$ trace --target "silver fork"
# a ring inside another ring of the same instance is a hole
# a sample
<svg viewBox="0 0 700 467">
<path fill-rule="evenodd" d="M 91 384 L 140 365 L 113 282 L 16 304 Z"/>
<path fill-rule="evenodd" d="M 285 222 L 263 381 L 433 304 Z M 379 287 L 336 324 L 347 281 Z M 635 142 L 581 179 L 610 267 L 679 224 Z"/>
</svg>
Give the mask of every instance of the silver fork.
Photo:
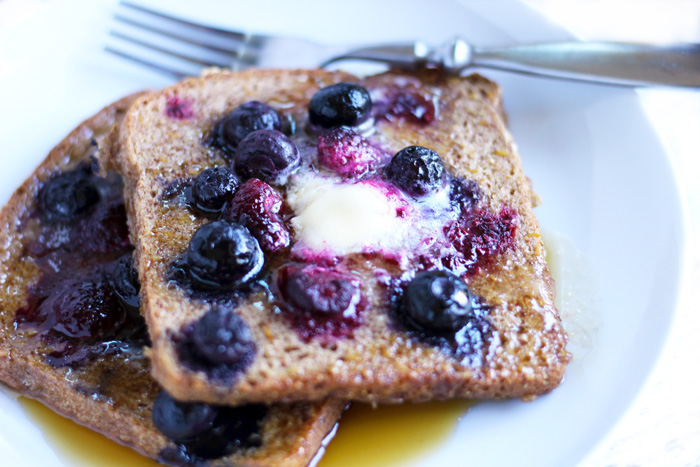
<svg viewBox="0 0 700 467">
<path fill-rule="evenodd" d="M 630 86 L 662 85 L 692 87 L 700 87 L 700 44 L 657 45 L 605 42 L 563 42 L 532 44 L 493 49 L 478 49 L 458 37 L 436 47 L 420 41 L 410 43 L 390 44 L 358 48 L 340 47 L 327 47 L 296 38 L 254 34 L 201 25 L 122 0 L 115 18 L 115 27 L 109 32 L 115 41 L 106 47 L 107 51 L 178 78 L 197 75 L 207 66 L 237 69 L 253 67 L 298 68 L 326 67 L 333 63 L 345 60 L 369 61 L 402 68 L 441 67 L 452 73 L 460 73 L 469 68 L 488 68 L 549 77 Z"/>
</svg>

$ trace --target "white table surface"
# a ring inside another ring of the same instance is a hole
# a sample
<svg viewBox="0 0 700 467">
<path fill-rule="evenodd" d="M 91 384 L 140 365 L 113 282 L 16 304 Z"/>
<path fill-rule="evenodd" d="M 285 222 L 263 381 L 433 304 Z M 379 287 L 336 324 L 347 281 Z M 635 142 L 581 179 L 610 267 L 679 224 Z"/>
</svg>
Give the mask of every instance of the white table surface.
<svg viewBox="0 0 700 467">
<path fill-rule="evenodd" d="M 700 352 L 696 343 L 700 334 L 700 228 L 700 116 L 700 90 L 647 89 L 639 91 L 645 110 L 670 149 L 686 201 L 689 215 L 688 249 L 685 278 L 678 317 L 672 330 L 671 339 L 649 381 L 629 412 L 585 466 L 700 466 L 700 398 L 698 391 L 700 380 Z M 533 6 L 583 39 L 607 40 L 700 42 L 700 0 L 526 0 Z M 41 8 L 45 1 L 33 0 L 0 0 L 0 27 L 15 25 Z"/>
</svg>

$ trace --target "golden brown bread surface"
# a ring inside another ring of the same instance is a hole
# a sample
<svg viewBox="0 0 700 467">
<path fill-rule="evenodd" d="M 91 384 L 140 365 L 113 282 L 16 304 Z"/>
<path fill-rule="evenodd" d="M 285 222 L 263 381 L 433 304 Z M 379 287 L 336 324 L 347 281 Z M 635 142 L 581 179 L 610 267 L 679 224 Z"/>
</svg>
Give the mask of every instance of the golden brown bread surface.
<svg viewBox="0 0 700 467">
<path fill-rule="evenodd" d="M 538 224 L 532 209 L 534 197 L 503 119 L 499 86 L 479 76 L 451 77 L 435 72 L 407 75 L 392 73 L 366 78 L 363 83 L 373 94 L 409 86 L 428 93 L 438 101 L 438 117 L 430 124 L 420 126 L 406 119 L 379 119 L 370 140 L 392 154 L 409 145 L 427 146 L 439 153 L 451 175 L 475 180 L 483 194 L 483 208 L 497 213 L 505 207 L 515 213 L 517 224 L 512 247 L 466 277 L 469 288 L 489 305 L 488 329 L 476 354 L 463 359 L 398 327 L 392 320 L 386 289 L 376 273 L 379 269 L 396 278 L 404 271 L 381 258 L 351 252 L 343 260 L 362 281 L 362 293 L 369 303 L 362 325 L 349 337 L 337 338 L 331 345 L 319 339 L 301 339 L 267 294 L 253 294 L 235 310 L 250 326 L 258 348 L 254 360 L 240 377 L 221 381 L 183 365 L 175 342 L 185 326 L 203 316 L 212 305 L 169 280 L 174 261 L 183 256 L 193 232 L 209 220 L 194 215 L 184 205 L 164 202 L 164 191 L 179 180 L 194 176 L 207 167 L 228 164 L 222 153 L 206 143 L 217 121 L 237 106 L 251 100 L 263 101 L 292 117 L 303 134 L 306 125 L 308 100 L 320 88 L 339 81 L 357 81 L 353 76 L 320 71 L 254 70 L 242 73 L 220 72 L 185 81 L 139 100 L 128 114 L 115 163 L 127 180 L 128 210 L 143 289 L 143 303 L 153 347 L 152 360 L 154 377 L 178 398 L 230 403 L 320 399 L 328 396 L 375 402 L 391 402 L 456 397 L 484 398 L 533 397 L 553 389 L 561 380 L 569 357 L 565 349 L 567 339 L 553 302 L 553 282 L 548 270 Z M 168 106 L 174 99 L 187 105 L 186 118 L 168 117 Z M 267 258 L 273 268 L 285 258 Z M 305 137 L 315 141 L 313 133 L 307 132 Z"/>
<path fill-rule="evenodd" d="M 165 450 L 175 445 L 156 429 L 151 418 L 153 402 L 160 389 L 150 375 L 150 364 L 140 346 L 131 348 L 127 353 L 106 354 L 102 357 L 79 362 L 72 366 L 53 366 L 46 361 L 54 343 L 42 338 L 42 333 L 30 327 L 17 326 L 16 311 L 28 304 L 30 292 L 42 275 L 41 260 L 28 253 L 37 235 L 37 194 L 46 181 L 57 174 L 72 170 L 92 156 L 99 158 L 110 134 L 121 121 L 127 108 L 137 96 L 133 95 L 112 104 L 81 124 L 54 149 L 28 180 L 21 185 L 0 214 L 0 380 L 21 394 L 37 399 L 54 410 L 150 457 L 162 460 Z M 258 448 L 250 448 L 200 464 L 218 466 L 305 466 L 318 450 L 322 440 L 336 423 L 344 404 L 337 402 L 320 402 L 271 407 L 261 425 L 262 445 Z"/>
</svg>

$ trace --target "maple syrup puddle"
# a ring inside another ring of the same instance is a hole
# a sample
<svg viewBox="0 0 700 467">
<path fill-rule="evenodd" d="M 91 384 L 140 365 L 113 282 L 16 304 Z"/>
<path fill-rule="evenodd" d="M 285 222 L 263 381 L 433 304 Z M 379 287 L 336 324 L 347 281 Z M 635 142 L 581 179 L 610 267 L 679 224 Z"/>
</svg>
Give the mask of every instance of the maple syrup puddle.
<svg viewBox="0 0 700 467">
<path fill-rule="evenodd" d="M 329 444 L 323 457 L 316 467 L 392 467 L 416 460 L 437 448 L 453 433 L 458 421 L 475 402 L 462 399 L 398 405 L 383 405 L 374 409 L 368 404 L 353 404 L 344 414 L 339 424 L 337 434 Z"/>
<path fill-rule="evenodd" d="M 119 444 L 94 431 L 56 413 L 38 401 L 20 396 L 18 401 L 30 419 L 42 429 L 45 438 L 54 450 L 59 458 L 77 467 L 157 467 L 162 465 L 148 458 L 125 446 Z"/>
<path fill-rule="evenodd" d="M 326 452 L 317 467 L 345 467 L 361 465 L 365 467 L 392 467 L 416 459 L 441 445 L 454 430 L 458 421 L 475 402 L 467 400 L 450 400 L 445 401 L 411 404 L 379 406 L 375 409 L 365 404 L 355 404 L 343 415 L 337 434 L 327 447 Z M 74 465 L 82 467 L 154 467 L 162 465 L 146 457 L 54 412 L 39 402 L 20 395 L 18 401 L 32 421 L 42 428 L 45 438 L 56 451 L 58 456 Z"/>
</svg>

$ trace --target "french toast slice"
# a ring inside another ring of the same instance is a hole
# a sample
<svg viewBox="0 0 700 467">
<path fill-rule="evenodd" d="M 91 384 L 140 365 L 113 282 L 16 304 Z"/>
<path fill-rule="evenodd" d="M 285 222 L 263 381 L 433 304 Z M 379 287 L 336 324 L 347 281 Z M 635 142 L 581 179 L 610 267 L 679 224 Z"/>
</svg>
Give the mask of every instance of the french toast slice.
<svg viewBox="0 0 700 467">
<path fill-rule="evenodd" d="M 98 163 L 112 133 L 137 95 L 132 95 L 107 107 L 81 124 L 55 148 L 27 181 L 20 186 L 0 214 L 0 381 L 22 394 L 38 400 L 59 413 L 145 455 L 170 465 L 307 466 L 336 422 L 345 404 L 338 402 L 302 403 L 282 406 L 248 406 L 233 408 L 174 402 L 150 376 L 150 365 L 145 349 L 149 342 L 138 308 L 138 289 L 130 268 L 133 247 L 129 242 L 121 179 L 114 173 L 98 176 Z M 191 415 L 205 407 L 209 426 L 183 435 L 183 426 L 172 426 L 173 407 Z M 178 438 L 174 442 L 158 429 L 163 426 Z M 154 406 L 160 405 L 160 421 L 153 421 Z"/>
<path fill-rule="evenodd" d="M 139 99 L 127 115 L 113 163 L 127 180 L 125 192 L 142 289 L 143 307 L 153 347 L 151 357 L 154 377 L 178 399 L 233 404 L 265 401 L 317 400 L 327 397 L 380 403 L 449 398 L 533 398 L 558 386 L 568 361 L 567 338 L 553 300 L 554 288 L 533 208 L 535 198 L 504 120 L 499 87 L 482 76 L 454 77 L 437 70 L 388 73 L 361 79 L 342 73 L 317 70 L 256 70 L 241 72 L 214 71 Z"/>
</svg>

